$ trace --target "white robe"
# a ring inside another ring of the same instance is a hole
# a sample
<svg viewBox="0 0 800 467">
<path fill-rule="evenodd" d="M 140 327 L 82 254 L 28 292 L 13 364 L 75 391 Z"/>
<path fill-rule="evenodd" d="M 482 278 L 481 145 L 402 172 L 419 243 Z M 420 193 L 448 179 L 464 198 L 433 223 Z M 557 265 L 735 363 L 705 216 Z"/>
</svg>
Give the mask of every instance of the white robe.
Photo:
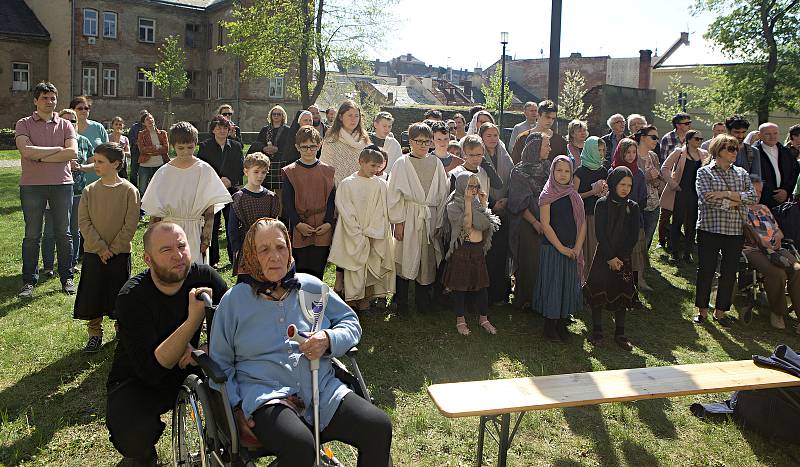
<svg viewBox="0 0 800 467">
<path fill-rule="evenodd" d="M 178 168 L 171 164 L 165 164 L 156 171 L 142 199 L 141 207 L 147 215 L 161 218 L 165 221 L 173 222 L 181 226 L 185 232 L 192 257 L 192 263 L 208 264 L 208 249 L 204 255 L 200 254 L 202 228 L 205 222 L 203 214 L 208 207 L 213 205 L 215 213 L 221 210 L 228 203 L 232 202 L 231 196 L 212 167 L 205 162 L 198 160 L 186 170 Z"/>
<path fill-rule="evenodd" d="M 396 260 L 399 264 L 398 273 L 403 278 L 414 280 L 418 278 L 423 247 L 433 244 L 436 264 L 442 260 L 442 250 L 440 242 L 434 239 L 435 231 L 441 227 L 442 218 L 441 214 L 444 208 L 449 191 L 449 181 L 442 164 L 437 162 L 430 188 L 426 194 L 408 155 L 403 155 L 395 164 L 390 177 L 387 198 L 388 211 L 391 224 L 404 223 L 404 240 L 396 244 Z M 437 158 L 430 153 L 427 157 Z"/>
<path fill-rule="evenodd" d="M 336 191 L 335 204 L 339 215 L 328 259 L 332 263 L 344 269 L 344 297 L 346 301 L 383 296 L 394 291 L 394 248 L 386 203 L 387 183 L 378 177 L 367 178 L 354 174 L 341 181 Z M 366 287 L 373 287 L 370 296 L 366 296 Z"/>
</svg>

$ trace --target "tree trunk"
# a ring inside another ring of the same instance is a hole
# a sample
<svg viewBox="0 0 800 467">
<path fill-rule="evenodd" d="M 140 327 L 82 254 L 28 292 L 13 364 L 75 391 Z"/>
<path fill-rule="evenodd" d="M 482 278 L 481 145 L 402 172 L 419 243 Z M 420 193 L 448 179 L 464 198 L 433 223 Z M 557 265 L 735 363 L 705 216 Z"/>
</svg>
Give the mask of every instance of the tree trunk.
<svg viewBox="0 0 800 467">
<path fill-rule="evenodd" d="M 167 130 L 168 130 L 172 123 L 172 102 L 170 98 L 166 98 L 167 108 L 165 113 L 165 117 L 163 121 L 163 128 Z"/>
<path fill-rule="evenodd" d="M 309 36 L 311 32 L 313 17 L 309 8 L 309 3 L 314 0 L 301 0 L 302 5 L 303 23 L 303 33 L 302 46 L 300 52 L 298 64 L 298 70 L 301 104 L 302 108 L 307 108 L 312 104 L 315 99 L 310 99 L 309 86 L 310 82 L 309 73 L 310 64 L 309 49 Z"/>
<path fill-rule="evenodd" d="M 774 35 L 775 24 L 770 15 L 770 11 L 773 5 L 773 1 L 769 3 L 762 1 L 760 7 L 760 15 L 763 35 L 767 44 L 768 52 L 768 56 L 764 78 L 764 91 L 757 103 L 757 115 L 759 125 L 768 121 L 769 117 L 770 106 L 775 90 L 777 84 L 776 73 L 778 63 L 777 56 L 777 44 Z"/>
<path fill-rule="evenodd" d="M 325 54 L 322 45 L 322 21 L 324 0 L 319 0 L 317 6 L 315 30 L 315 48 L 318 62 L 319 70 L 314 89 L 310 100 L 314 103 L 321 93 L 323 89 L 327 75 Z"/>
</svg>

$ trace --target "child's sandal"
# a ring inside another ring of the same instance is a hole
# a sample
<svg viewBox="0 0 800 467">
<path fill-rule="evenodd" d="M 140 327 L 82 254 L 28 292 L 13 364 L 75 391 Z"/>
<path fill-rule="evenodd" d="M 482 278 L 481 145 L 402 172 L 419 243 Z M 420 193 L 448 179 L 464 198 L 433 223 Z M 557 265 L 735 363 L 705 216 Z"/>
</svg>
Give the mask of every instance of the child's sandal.
<svg viewBox="0 0 800 467">
<path fill-rule="evenodd" d="M 456 326 L 458 331 L 460 335 L 466 336 L 470 334 L 470 332 L 465 321 L 464 317 L 458 317 L 457 320 L 457 324 Z"/>
<path fill-rule="evenodd" d="M 479 319 L 479 324 L 486 332 L 490 334 L 495 335 L 497 332 L 496 328 L 491 324 L 486 316 L 481 316 Z"/>
</svg>

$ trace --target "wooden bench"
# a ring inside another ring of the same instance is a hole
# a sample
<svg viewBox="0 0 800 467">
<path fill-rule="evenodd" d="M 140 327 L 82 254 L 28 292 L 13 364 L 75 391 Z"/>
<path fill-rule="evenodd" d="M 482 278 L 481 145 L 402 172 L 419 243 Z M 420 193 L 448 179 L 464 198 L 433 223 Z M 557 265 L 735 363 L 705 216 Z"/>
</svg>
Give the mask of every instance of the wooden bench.
<svg viewBox="0 0 800 467">
<path fill-rule="evenodd" d="M 447 418 L 480 416 L 477 452 L 478 467 L 483 465 L 483 448 L 487 422 L 491 422 L 496 431 L 498 444 L 498 466 L 506 466 L 508 449 L 526 411 L 592 405 L 606 403 L 683 396 L 697 394 L 794 386 L 800 386 L 800 379 L 782 371 L 758 366 L 751 360 L 614 370 L 521 378 L 438 384 L 428 386 L 428 393 L 440 412 Z M 520 413 L 511 429 L 511 413 Z"/>
</svg>

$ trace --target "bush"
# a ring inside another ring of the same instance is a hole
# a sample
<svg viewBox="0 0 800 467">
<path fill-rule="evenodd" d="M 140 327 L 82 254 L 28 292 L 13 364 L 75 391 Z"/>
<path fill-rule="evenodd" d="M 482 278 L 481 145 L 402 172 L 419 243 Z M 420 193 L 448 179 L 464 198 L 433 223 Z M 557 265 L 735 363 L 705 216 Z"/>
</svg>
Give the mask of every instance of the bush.
<svg viewBox="0 0 800 467">
<path fill-rule="evenodd" d="M 15 138 L 15 130 L 8 128 L 0 128 L 0 150 L 5 150 L 16 149 Z"/>
</svg>

